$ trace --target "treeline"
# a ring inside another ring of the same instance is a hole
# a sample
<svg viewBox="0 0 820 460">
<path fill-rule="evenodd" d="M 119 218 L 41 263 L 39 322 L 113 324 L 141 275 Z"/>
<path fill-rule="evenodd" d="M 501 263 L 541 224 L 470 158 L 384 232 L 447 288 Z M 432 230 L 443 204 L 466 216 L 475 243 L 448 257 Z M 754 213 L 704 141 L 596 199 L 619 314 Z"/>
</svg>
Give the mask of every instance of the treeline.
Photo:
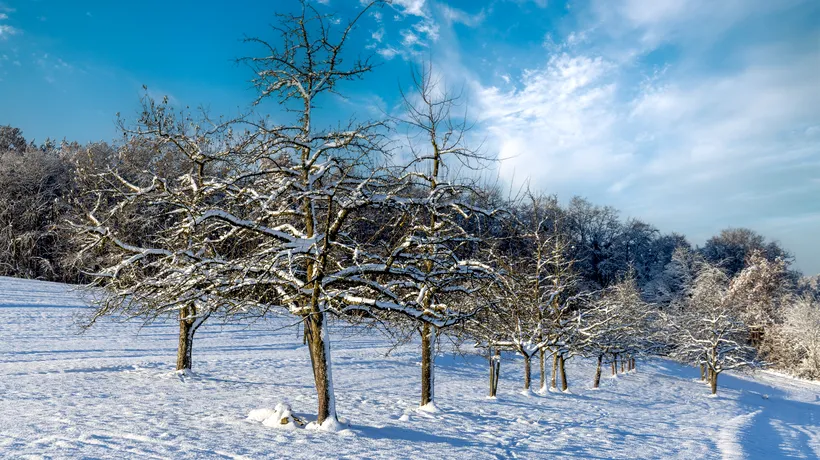
<svg viewBox="0 0 820 460">
<path fill-rule="evenodd" d="M 615 372 L 633 368 L 638 357 L 666 355 L 698 366 L 716 393 L 718 375 L 726 369 L 771 365 L 810 378 L 820 378 L 820 312 L 817 282 L 791 270 L 792 256 L 777 244 L 748 229 L 727 229 L 695 249 L 681 234 L 666 234 L 638 219 L 622 220 L 617 210 L 575 198 L 562 207 L 556 198 L 525 189 L 512 197 L 473 179 L 489 168 L 492 159 L 469 146 L 468 126 L 458 97 L 436 79 L 430 66 L 418 66 L 400 108 L 384 119 L 342 122 L 326 130 L 314 122 L 322 98 L 339 91 L 341 83 L 363 79 L 374 67 L 369 59 L 341 59 L 356 20 L 344 27 L 304 2 L 300 14 L 280 16 L 281 44 L 252 39 L 263 54 L 242 60 L 251 67 L 258 100 L 275 100 L 283 110 L 274 118 L 251 114 L 227 122 L 187 113 L 146 97 L 138 121 L 124 128 L 120 144 L 27 143 L 18 129 L 0 129 L 0 226 L 0 274 L 59 281 L 91 283 L 106 290 L 88 324 L 107 314 L 146 318 L 177 317 L 180 329 L 177 370 L 191 369 L 194 333 L 213 314 L 242 321 L 268 315 L 293 315 L 304 328 L 318 399 L 318 425 L 336 424 L 328 321 L 368 323 L 421 341 L 421 406 L 434 403 L 436 344 L 444 335 L 484 351 L 490 363 L 490 394 L 495 396 L 503 351 L 512 351 L 524 357 L 526 390 L 530 390 L 533 358 L 539 363 L 541 390 L 568 384 L 565 362 L 578 355 L 597 359 L 596 387 L 605 364 Z"/>
<path fill-rule="evenodd" d="M 157 158 L 150 148 L 133 142 L 124 144 L 100 142 L 82 144 L 65 140 L 58 142 L 48 139 L 42 143 L 28 142 L 19 128 L 0 125 L 0 275 L 72 283 L 85 283 L 91 279 L 84 270 L 87 266 L 76 259 L 76 248 L 71 246 L 72 227 L 68 223 L 77 221 L 82 208 L 76 205 L 83 193 L 81 170 L 103 172 L 109 167 L 135 172 L 163 169 L 163 174 L 169 176 L 189 165 L 175 164 L 172 157 Z M 562 230 L 572 243 L 566 254 L 576 261 L 575 268 L 583 279 L 591 285 L 605 287 L 629 271 L 633 271 L 645 299 L 653 302 L 668 303 L 680 287 L 669 272 L 673 254 L 678 247 L 696 251 L 706 261 L 719 266 L 732 277 L 748 266 L 750 254 L 760 250 L 768 260 L 783 259 L 788 269 L 787 281 L 789 289 L 799 292 L 817 291 L 818 277 L 805 277 L 791 267 L 793 256 L 776 242 L 746 228 L 729 228 L 712 237 L 701 247 L 692 246 L 683 234 L 676 233 L 662 234 L 655 226 L 636 218 L 622 219 L 618 210 L 612 207 L 596 205 L 581 197 L 574 197 L 566 206 L 560 206 L 556 197 L 549 197 L 553 222 L 561 222 Z M 513 210 L 516 203 L 505 205 Z"/>
</svg>

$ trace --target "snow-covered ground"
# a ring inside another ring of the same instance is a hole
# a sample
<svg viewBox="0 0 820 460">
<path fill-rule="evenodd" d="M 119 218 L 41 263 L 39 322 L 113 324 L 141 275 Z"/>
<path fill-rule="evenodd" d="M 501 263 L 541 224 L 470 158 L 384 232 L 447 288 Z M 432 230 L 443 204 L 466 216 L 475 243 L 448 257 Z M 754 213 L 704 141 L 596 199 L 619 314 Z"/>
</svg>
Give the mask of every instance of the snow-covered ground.
<svg viewBox="0 0 820 460">
<path fill-rule="evenodd" d="M 436 378 L 438 413 L 414 411 L 419 393 L 419 350 L 412 344 L 390 352 L 390 343 L 378 334 L 342 328 L 333 330 L 333 373 L 339 414 L 349 420 L 350 428 L 336 433 L 271 428 L 248 418 L 250 411 L 288 402 L 295 414 L 309 418 L 316 411 L 308 353 L 293 328 L 281 330 L 286 321 L 278 320 L 245 326 L 208 323 L 198 332 L 194 347 L 194 376 L 179 376 L 172 372 L 177 335 L 174 325 L 103 322 L 81 335 L 75 321 L 86 312 L 79 294 L 65 285 L 0 278 L 0 458 L 574 458 L 820 458 L 820 385 L 769 373 L 751 376 L 721 375 L 719 398 L 708 398 L 708 388 L 697 380 L 697 370 L 666 361 L 639 362 L 638 373 L 603 379 L 600 390 L 590 390 L 593 363 L 575 359 L 568 364 L 572 394 L 521 395 L 522 365 L 518 358 L 504 356 L 498 400 L 487 399 L 487 366 L 481 357 L 439 354 Z"/>
</svg>

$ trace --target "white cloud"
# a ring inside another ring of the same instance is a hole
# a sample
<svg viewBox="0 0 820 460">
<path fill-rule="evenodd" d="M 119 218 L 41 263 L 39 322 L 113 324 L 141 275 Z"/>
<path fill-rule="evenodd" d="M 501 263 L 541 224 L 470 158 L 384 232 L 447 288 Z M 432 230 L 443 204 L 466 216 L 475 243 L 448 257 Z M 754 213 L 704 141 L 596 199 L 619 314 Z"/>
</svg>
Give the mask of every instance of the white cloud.
<svg viewBox="0 0 820 460">
<path fill-rule="evenodd" d="M 0 41 L 7 40 L 11 36 L 20 33 L 20 30 L 7 24 L 0 23 Z M 11 13 L 15 11 L 14 9 L 7 7 L 4 3 L 0 2 L 0 21 L 4 21 L 10 19 L 7 13 Z"/>
<path fill-rule="evenodd" d="M 721 34 L 745 19 L 753 16 L 764 17 L 778 11 L 787 9 L 807 0 L 728 0 L 716 2 L 711 0 L 594 0 L 591 5 L 595 21 L 595 28 L 603 31 L 618 39 L 623 39 L 635 34 L 642 51 L 652 50 L 663 43 L 689 41 L 688 45 L 712 42 Z"/>
<path fill-rule="evenodd" d="M 0 24 L 0 40 L 4 40 L 8 38 L 10 36 L 19 33 L 19 30 L 13 27 L 8 25 Z"/>
<path fill-rule="evenodd" d="M 377 53 L 383 57 L 384 59 L 389 60 L 393 59 L 394 57 L 400 54 L 400 52 L 394 48 L 388 46 L 388 47 L 377 49 Z"/>
<path fill-rule="evenodd" d="M 42 54 L 34 54 L 33 59 L 46 81 L 51 84 L 61 81 L 67 75 L 71 74 L 75 71 L 75 67 L 62 59 L 47 53 Z"/>
<path fill-rule="evenodd" d="M 550 58 L 544 67 L 525 71 L 520 82 L 520 88 L 509 91 L 502 91 L 494 87 L 479 87 L 476 92 L 482 124 L 493 135 L 491 141 L 505 160 L 501 163 L 501 173 L 508 178 L 515 176 L 518 180 L 548 178 L 554 185 L 565 180 L 573 181 L 597 178 L 628 160 L 629 152 L 619 151 L 614 129 L 618 118 L 613 65 L 599 57 L 560 55 Z"/>
<path fill-rule="evenodd" d="M 427 19 L 429 20 L 424 20 L 413 25 L 413 28 L 420 36 L 425 37 L 425 43 L 434 42 L 438 39 L 439 35 L 439 26 L 434 21 Z"/>
<path fill-rule="evenodd" d="M 391 4 L 401 12 L 402 14 L 414 16 L 427 17 L 425 9 L 426 0 L 393 0 Z"/>
<path fill-rule="evenodd" d="M 460 23 L 469 27 L 475 27 L 481 24 L 485 18 L 485 13 L 483 10 L 478 13 L 472 15 L 462 10 L 449 6 L 445 4 L 441 4 L 440 6 L 444 19 L 452 23 Z"/>
<path fill-rule="evenodd" d="M 814 243 L 807 239 L 809 224 L 816 224 L 816 202 L 820 172 L 820 87 L 817 83 L 820 55 L 811 44 L 820 41 L 819 32 L 792 31 L 773 34 L 764 40 L 752 33 L 749 40 L 722 40 L 730 32 L 735 33 L 749 21 L 774 21 L 765 14 L 786 14 L 775 10 L 800 2 L 715 2 L 670 0 L 654 2 L 597 2 L 592 10 L 598 22 L 582 23 L 559 43 L 547 36 L 547 57 L 513 78 L 508 63 L 492 74 L 514 89 L 493 87 L 482 74 L 470 73 L 471 98 L 489 149 L 501 156 L 500 175 L 519 184 L 528 179 L 533 186 L 568 197 L 576 193 L 622 209 L 625 215 L 643 217 L 666 230 L 684 231 L 697 243 L 726 226 L 749 226 L 780 240 L 799 255 Z M 649 65 L 637 58 L 667 42 L 674 45 L 677 53 L 668 60 L 657 60 Z M 451 76 L 466 70 L 454 67 Z"/>
</svg>

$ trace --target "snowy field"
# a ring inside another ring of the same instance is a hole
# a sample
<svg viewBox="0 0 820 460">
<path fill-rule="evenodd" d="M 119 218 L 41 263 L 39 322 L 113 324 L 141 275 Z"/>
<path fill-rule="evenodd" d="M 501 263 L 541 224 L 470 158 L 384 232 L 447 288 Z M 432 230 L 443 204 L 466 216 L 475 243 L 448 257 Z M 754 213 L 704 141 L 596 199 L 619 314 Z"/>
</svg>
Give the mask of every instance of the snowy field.
<svg viewBox="0 0 820 460">
<path fill-rule="evenodd" d="M 820 385 L 770 374 L 720 376 L 719 398 L 708 398 L 708 388 L 697 380 L 697 370 L 665 361 L 639 362 L 637 373 L 603 379 L 599 391 L 590 390 L 593 363 L 575 359 L 568 363 L 571 394 L 521 395 L 522 361 L 504 356 L 498 400 L 487 400 L 487 366 L 482 358 L 444 353 L 437 358 L 437 413 L 414 412 L 419 392 L 419 352 L 416 345 L 402 346 L 385 357 L 391 346 L 381 335 L 334 328 L 332 358 L 339 415 L 350 420 L 350 428 L 337 433 L 275 429 L 247 419 L 249 411 L 287 401 L 297 414 L 310 418 L 316 407 L 308 354 L 294 329 L 279 330 L 283 321 L 258 323 L 249 327 L 206 322 L 194 343 L 194 376 L 181 377 L 173 373 L 177 332 L 174 324 L 140 327 L 139 323 L 104 322 L 80 336 L 74 319 L 86 311 L 78 294 L 65 285 L 0 278 L 0 458 L 507 458 L 820 458 Z"/>
</svg>

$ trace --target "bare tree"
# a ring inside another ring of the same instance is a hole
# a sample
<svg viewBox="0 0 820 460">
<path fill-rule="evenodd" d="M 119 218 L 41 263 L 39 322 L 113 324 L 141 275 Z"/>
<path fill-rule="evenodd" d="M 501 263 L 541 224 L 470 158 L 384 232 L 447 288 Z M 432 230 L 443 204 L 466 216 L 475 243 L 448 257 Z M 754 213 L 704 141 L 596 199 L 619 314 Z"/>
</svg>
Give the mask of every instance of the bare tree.
<svg viewBox="0 0 820 460">
<path fill-rule="evenodd" d="M 820 301 L 807 294 L 787 300 L 780 314 L 782 321 L 770 328 L 770 332 L 765 336 L 762 349 L 769 362 L 798 376 L 811 379 L 820 379 Z"/>
<path fill-rule="evenodd" d="M 555 371 L 563 370 L 562 362 L 571 352 L 576 323 L 573 319 L 578 305 L 585 294 L 579 290 L 572 266 L 573 262 L 566 257 L 569 241 L 556 229 L 557 205 L 554 198 L 539 196 L 529 193 L 525 203 L 515 207 L 513 219 L 498 242 L 493 257 L 498 266 L 503 288 L 493 291 L 492 309 L 483 313 L 469 324 L 469 332 L 488 348 L 513 350 L 524 358 L 524 391 L 531 389 L 532 357 L 540 355 L 541 390 L 546 391 L 545 355 L 554 355 Z"/>
<path fill-rule="evenodd" d="M 6 145 L 0 144 L 0 275 L 59 281 L 75 281 L 73 271 L 64 263 L 63 256 L 69 251 L 62 222 L 71 212 L 70 202 L 73 191 L 73 174 L 72 165 L 60 148 L 25 150 L 25 139 L 12 137 L 11 139 L 0 139 L 0 143 L 10 143 Z M 7 127 L 0 127 L 0 138 L 5 133 L 13 135 L 15 130 Z"/>
<path fill-rule="evenodd" d="M 669 316 L 671 339 L 674 345 L 672 356 L 687 362 L 705 365 L 712 394 L 717 394 L 717 383 L 719 374 L 725 370 L 753 367 L 757 365 L 757 351 L 749 342 L 749 327 L 741 320 L 742 313 L 736 304 L 732 302 L 729 293 L 729 278 L 723 270 L 702 260 L 697 275 L 690 287 L 686 301 L 679 304 L 673 314 Z"/>
<path fill-rule="evenodd" d="M 152 320 L 174 314 L 178 316 L 180 329 L 177 363 L 177 370 L 191 369 L 194 334 L 201 324 L 224 303 L 215 287 L 210 266 L 223 259 L 225 248 L 220 239 L 197 232 L 196 221 L 200 211 L 209 205 L 213 197 L 207 193 L 206 183 L 225 166 L 219 157 L 236 146 L 230 144 L 230 135 L 225 125 L 216 125 L 207 129 L 190 118 L 176 113 L 164 102 L 160 104 L 146 96 L 140 117 L 134 129 L 123 127 L 127 139 L 118 152 L 120 162 L 94 164 L 94 150 L 88 148 L 86 161 L 79 162 L 77 181 L 87 187 L 77 206 L 85 207 L 85 221 L 75 223 L 80 259 L 95 261 L 94 284 L 105 288 L 108 295 L 101 299 L 87 326 L 94 324 L 100 317 L 115 314 Z"/>
<path fill-rule="evenodd" d="M 442 330 L 458 324 L 475 313 L 478 303 L 467 300 L 495 279 L 494 270 L 477 256 L 482 240 L 479 220 L 493 217 L 495 212 L 481 207 L 481 191 L 458 174 L 456 167 L 474 168 L 482 165 L 487 159 L 467 145 L 469 126 L 465 116 L 454 112 L 460 107 L 460 96 L 449 91 L 433 74 L 432 68 L 428 63 L 412 73 L 413 91 L 403 94 L 404 113 L 394 121 L 406 129 L 403 157 L 409 156 L 409 162 L 398 167 L 396 183 L 406 184 L 405 195 L 398 203 L 405 209 L 393 227 L 398 231 L 377 254 L 369 255 L 383 266 L 383 272 L 369 275 L 373 282 L 359 297 L 345 299 L 353 309 L 357 304 L 372 307 L 413 320 L 421 339 L 421 407 L 433 405 L 435 392 L 435 356 L 437 339 Z"/>
<path fill-rule="evenodd" d="M 760 249 L 753 249 L 747 258 L 746 265 L 732 280 L 729 289 L 729 300 L 735 304 L 742 312 L 742 319 L 750 326 L 751 340 L 753 344 L 759 345 L 764 338 L 766 329 L 774 323 L 783 299 L 789 294 L 789 284 L 786 260 L 778 256 L 770 261 Z"/>
<path fill-rule="evenodd" d="M 18 154 L 24 153 L 27 149 L 27 143 L 20 129 L 9 125 L 0 126 L 0 153 L 7 152 L 14 152 Z"/>
</svg>

